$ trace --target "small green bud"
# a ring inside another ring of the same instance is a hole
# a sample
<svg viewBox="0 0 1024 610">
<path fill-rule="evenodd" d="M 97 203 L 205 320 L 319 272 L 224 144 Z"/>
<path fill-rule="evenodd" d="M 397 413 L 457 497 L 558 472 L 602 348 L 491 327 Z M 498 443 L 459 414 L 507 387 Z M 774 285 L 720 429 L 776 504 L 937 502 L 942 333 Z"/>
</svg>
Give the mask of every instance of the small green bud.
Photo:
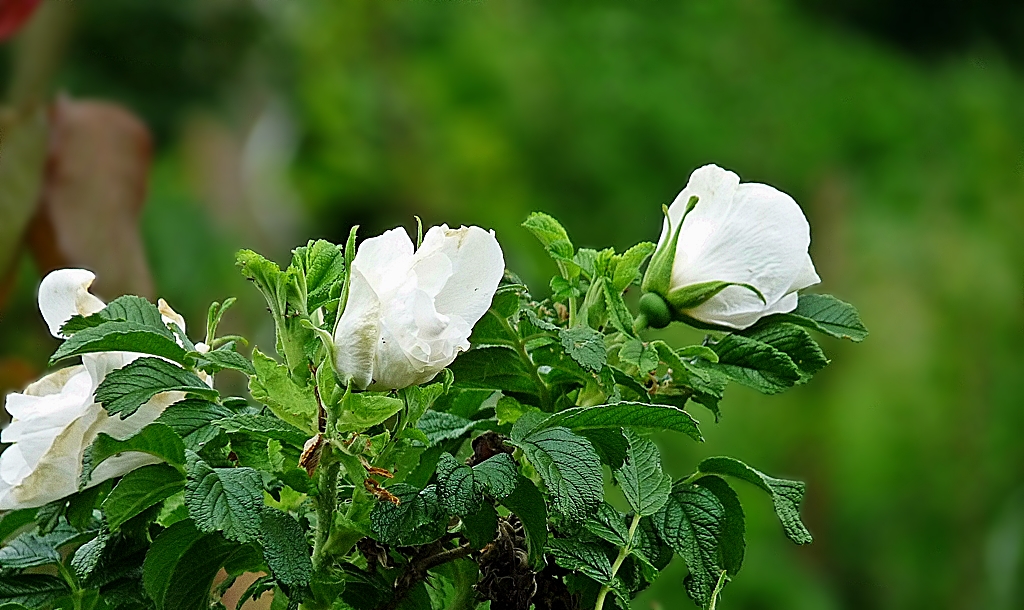
<svg viewBox="0 0 1024 610">
<path fill-rule="evenodd" d="M 669 325 L 672 320 L 672 314 L 668 304 L 662 297 L 653 292 L 649 292 L 642 295 L 639 302 L 639 309 L 640 313 L 646 320 L 649 326 L 655 328 L 663 328 Z"/>
</svg>

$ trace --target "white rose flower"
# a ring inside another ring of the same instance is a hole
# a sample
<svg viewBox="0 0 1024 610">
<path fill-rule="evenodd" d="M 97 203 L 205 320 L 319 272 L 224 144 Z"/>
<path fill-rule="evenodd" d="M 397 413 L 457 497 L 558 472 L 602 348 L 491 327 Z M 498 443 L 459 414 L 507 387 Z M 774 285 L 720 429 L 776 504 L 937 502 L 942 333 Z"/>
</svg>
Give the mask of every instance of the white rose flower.
<svg viewBox="0 0 1024 610">
<path fill-rule="evenodd" d="M 94 399 L 94 392 L 108 372 L 122 367 L 137 358 L 137 353 L 109 352 L 82 355 L 82 364 L 63 368 L 30 385 L 24 392 L 8 394 L 5 407 L 14 420 L 0 435 L 2 442 L 11 444 L 0 456 L 0 510 L 36 507 L 67 496 L 78 491 L 84 451 L 101 431 L 119 439 L 128 438 L 156 419 L 167 406 L 183 398 L 179 391 L 159 394 L 128 418 L 111 417 Z M 87 291 L 95 278 L 91 272 L 79 269 L 62 269 L 50 273 L 41 281 L 38 297 L 40 310 L 52 334 L 61 339 L 59 328 L 74 315 L 90 315 L 103 309 L 105 303 Z M 158 460 L 148 454 L 129 452 L 102 462 L 93 473 L 87 486 L 92 486 Z M 161 301 L 161 311 L 165 323 L 174 322 L 184 327 L 184 320 Z"/>
<path fill-rule="evenodd" d="M 736 329 L 747 328 L 766 315 L 792 311 L 797 305 L 797 291 L 820 282 L 809 255 L 810 227 L 801 209 L 790 196 L 770 186 L 756 183 L 742 183 L 736 174 L 714 165 L 708 165 L 693 171 L 687 185 L 668 208 L 660 240 L 642 285 L 641 313 L 652 326 L 663 327 L 672 319 L 691 319 L 705 324 Z"/>
<path fill-rule="evenodd" d="M 414 251 L 414 245 L 404 229 L 397 228 L 362 242 L 353 261 L 347 302 L 334 331 L 335 365 L 339 376 L 359 389 L 397 389 L 427 382 L 470 346 L 468 339 L 475 324 L 487 311 L 504 271 L 503 253 L 493 233 L 474 226 L 453 230 L 444 225 L 427 231 L 419 250 Z"/>
</svg>

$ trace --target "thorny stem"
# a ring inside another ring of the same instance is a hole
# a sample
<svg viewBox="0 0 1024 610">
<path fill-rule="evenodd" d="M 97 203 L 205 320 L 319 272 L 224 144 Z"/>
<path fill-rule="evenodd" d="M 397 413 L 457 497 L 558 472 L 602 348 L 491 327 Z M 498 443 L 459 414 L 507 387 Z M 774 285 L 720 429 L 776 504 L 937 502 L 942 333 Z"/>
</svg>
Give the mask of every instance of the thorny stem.
<svg viewBox="0 0 1024 610">
<path fill-rule="evenodd" d="M 630 555 L 635 535 L 642 517 L 638 513 L 634 515 L 628 531 L 628 535 L 626 543 L 620 550 L 612 566 L 611 574 L 609 581 L 614 580 L 625 559 Z M 606 598 L 611 589 L 609 585 L 605 583 L 600 590 L 596 602 L 594 610 L 602 610 Z"/>
<path fill-rule="evenodd" d="M 536 365 L 526 350 L 524 341 L 518 338 L 518 334 L 509 323 L 507 319 L 497 316 L 510 336 L 517 337 L 516 341 L 512 345 L 529 372 L 534 382 L 539 387 L 541 402 L 544 410 L 550 412 L 552 407 L 550 391 L 547 385 L 541 378 Z"/>
</svg>

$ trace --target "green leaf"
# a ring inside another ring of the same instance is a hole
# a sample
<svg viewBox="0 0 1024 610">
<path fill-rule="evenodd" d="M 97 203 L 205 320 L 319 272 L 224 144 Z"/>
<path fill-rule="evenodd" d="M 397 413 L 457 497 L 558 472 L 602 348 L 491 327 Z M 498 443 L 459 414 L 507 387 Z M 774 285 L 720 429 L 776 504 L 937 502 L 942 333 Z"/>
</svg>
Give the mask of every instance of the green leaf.
<svg viewBox="0 0 1024 610">
<path fill-rule="evenodd" d="M 212 401 L 219 397 L 219 393 L 211 388 L 194 374 L 160 358 L 139 358 L 122 368 L 109 373 L 96 389 L 95 398 L 112 415 L 118 415 L 123 419 L 133 414 L 142 406 L 158 394 L 169 391 L 178 391 L 187 392 Z"/>
<path fill-rule="evenodd" d="M 660 360 L 656 349 L 652 346 L 646 344 L 640 340 L 635 338 L 630 338 L 622 346 L 619 352 L 619 357 L 620 361 L 627 363 L 637 368 L 641 373 L 645 373 L 653 371 L 658 367 Z"/>
<path fill-rule="evenodd" d="M 620 427 L 607 428 L 581 429 L 575 432 L 588 439 L 593 445 L 601 459 L 602 463 L 607 464 L 612 470 L 620 468 L 625 459 L 627 444 Z"/>
<path fill-rule="evenodd" d="M 612 278 L 612 286 L 620 293 L 633 284 L 639 282 L 641 276 L 640 269 L 644 263 L 655 251 L 655 244 L 648 242 L 642 242 L 630 248 L 621 255 L 616 257 L 614 270 Z"/>
<path fill-rule="evenodd" d="M 312 565 L 309 546 L 306 540 L 305 532 L 298 522 L 286 513 L 266 506 L 261 513 L 259 540 L 267 565 L 278 582 L 288 588 L 289 593 L 309 585 L 312 573 Z"/>
<path fill-rule="evenodd" d="M 598 544 L 572 539 L 550 539 L 547 550 L 557 564 L 563 568 L 581 573 L 602 584 L 609 584 L 614 577 L 610 560 L 604 550 Z"/>
<path fill-rule="evenodd" d="M 429 411 L 423 415 L 418 423 L 417 428 L 423 432 L 427 438 L 430 447 L 444 441 L 457 439 L 470 432 L 494 423 L 483 420 L 472 420 L 445 412 Z"/>
<path fill-rule="evenodd" d="M 49 362 L 50 366 L 64 359 L 89 353 L 120 351 L 143 353 L 165 358 L 184 364 L 187 351 L 176 343 L 170 331 L 163 332 L 150 326 L 130 321 L 109 321 L 98 326 L 81 329 L 64 342 L 51 357 Z"/>
<path fill-rule="evenodd" d="M 498 515 L 492 503 L 483 502 L 474 512 L 462 517 L 465 534 L 472 548 L 481 549 L 495 538 L 498 524 Z"/>
<path fill-rule="evenodd" d="M 183 442 L 172 429 L 164 424 L 154 422 L 143 428 L 133 436 L 124 440 L 118 440 L 104 433 L 99 433 L 94 441 L 86 450 L 83 456 L 83 467 L 80 482 L 83 487 L 87 485 L 95 469 L 108 458 L 130 451 L 145 453 L 174 465 L 182 465 L 185 460 L 185 450 Z"/>
<path fill-rule="evenodd" d="M 833 337 L 858 342 L 863 341 L 868 335 L 868 331 L 861 320 L 855 307 L 830 295 L 800 294 L 796 309 L 789 313 L 772 316 L 764 320 L 777 319 L 813 329 Z"/>
<path fill-rule="evenodd" d="M 522 226 L 531 232 L 541 243 L 557 264 L 563 277 L 571 279 L 579 276 L 579 267 L 573 261 L 574 247 L 565 230 L 557 220 L 546 214 L 539 212 L 533 212 L 524 222 Z"/>
<path fill-rule="evenodd" d="M 615 471 L 615 477 L 633 511 L 643 517 L 657 513 L 666 503 L 672 486 L 671 477 L 664 473 L 661 466 L 660 452 L 655 444 L 627 427 L 624 433 L 628 443 L 626 457 L 622 467 Z"/>
<path fill-rule="evenodd" d="M 168 330 L 157 307 L 147 300 L 141 297 L 130 295 L 124 295 L 110 302 L 101 311 L 86 317 L 74 315 L 61 327 L 60 332 L 64 335 L 71 335 L 86 328 L 96 327 L 106 322 L 113 321 L 127 321 L 150 327 L 171 338 L 171 334 Z"/>
<path fill-rule="evenodd" d="M 518 472 L 515 463 L 508 454 L 500 453 L 472 467 L 462 464 L 450 454 L 443 452 L 437 465 L 437 493 L 442 507 L 452 515 L 465 516 L 478 511 L 485 494 L 499 500 L 509 495 L 514 489 Z"/>
<path fill-rule="evenodd" d="M 33 508 L 28 508 L 7 512 L 0 516 L 0 544 L 2 544 L 8 537 L 21 528 L 35 520 L 37 509 Z"/>
<path fill-rule="evenodd" d="M 708 489 L 688 485 L 678 485 L 672 490 L 668 502 L 653 519 L 658 535 L 682 557 L 686 563 L 689 573 L 684 582 L 688 594 L 698 606 L 704 607 L 709 603 L 720 574 L 718 543 L 725 511 L 715 495 Z"/>
<path fill-rule="evenodd" d="M 594 372 L 600 372 L 607 361 L 607 354 L 604 342 L 604 334 L 588 327 L 582 326 L 569 329 L 560 329 L 559 334 L 560 341 L 567 354 L 582 367 Z"/>
<path fill-rule="evenodd" d="M 0 579 L 0 605 L 14 604 L 34 609 L 45 607 L 55 600 L 71 592 L 63 580 L 54 576 L 39 574 L 21 574 L 19 575 L 7 575 Z"/>
<path fill-rule="evenodd" d="M 404 402 L 400 399 L 387 396 L 364 393 L 348 393 L 341 405 L 341 410 L 337 419 L 337 429 L 338 433 L 355 432 L 362 432 L 387 420 L 404 408 Z"/>
<path fill-rule="evenodd" d="M 331 301 L 332 291 L 339 291 L 336 285 L 343 281 L 345 273 L 345 258 L 341 247 L 324 240 L 310 240 L 307 245 L 294 249 L 292 266 L 298 269 L 304 277 L 306 290 L 306 307 L 308 312 L 312 312 Z"/>
<path fill-rule="evenodd" d="M 252 361 L 257 374 L 250 377 L 249 390 L 253 399 L 268 406 L 277 417 L 302 430 L 311 434 L 315 431 L 318 417 L 318 407 L 313 388 L 307 385 L 300 386 L 292 380 L 286 366 L 277 364 L 275 360 L 254 349 L 252 355 Z"/>
<path fill-rule="evenodd" d="M 614 290 L 609 282 L 605 280 L 604 285 L 604 297 L 609 321 L 613 328 L 628 336 L 633 336 L 634 332 L 633 327 L 634 319 L 625 302 L 620 291 Z"/>
<path fill-rule="evenodd" d="M 57 563 L 61 562 L 61 557 L 55 548 L 54 532 L 45 535 L 29 532 L 15 538 L 0 549 L 0 569 L 22 569 Z"/>
<path fill-rule="evenodd" d="M 588 520 L 586 527 L 588 531 L 602 539 L 618 547 L 626 546 L 628 542 L 628 529 L 624 522 L 623 515 L 607 502 L 603 502 L 593 517 Z"/>
<path fill-rule="evenodd" d="M 406 425 L 416 425 L 420 419 L 434 404 L 440 398 L 446 394 L 453 381 L 453 376 L 450 370 L 444 369 L 443 374 L 444 379 L 439 383 L 433 383 L 426 386 L 411 386 L 398 391 L 399 398 L 404 401 L 407 408 L 405 416 Z"/>
<path fill-rule="evenodd" d="M 237 414 L 212 422 L 215 426 L 229 433 L 243 433 L 265 442 L 272 439 L 284 442 L 299 448 L 303 447 L 309 435 L 289 424 L 275 417 L 265 415 L 247 414 Z"/>
<path fill-rule="evenodd" d="M 154 464 L 131 472 L 123 477 L 104 500 L 102 506 L 109 528 L 113 531 L 117 531 L 123 523 L 147 509 L 184 489 L 186 480 L 177 469 L 167 464 Z"/>
<path fill-rule="evenodd" d="M 749 337 L 771 346 L 788 355 L 801 371 L 802 375 L 801 381 L 804 382 L 827 365 L 829 361 L 821 349 L 806 330 L 793 324 L 784 323 L 758 327 L 744 334 Z"/>
<path fill-rule="evenodd" d="M 194 352 L 193 355 L 200 360 L 199 368 L 209 373 L 214 373 L 226 369 L 236 370 L 251 376 L 257 373 L 249 360 L 234 350 L 229 348 L 222 348 L 202 353 Z"/>
<path fill-rule="evenodd" d="M 168 426 L 183 440 L 186 449 L 197 451 L 214 439 L 220 434 L 220 429 L 212 423 L 230 417 L 234 414 L 230 409 L 222 405 L 202 399 L 194 398 L 187 398 L 168 407 L 154 422 Z"/>
<path fill-rule="evenodd" d="M 517 516 L 523 525 L 526 536 L 531 566 L 538 567 L 543 561 L 543 552 L 546 545 L 548 535 L 547 524 L 547 511 L 543 496 L 532 481 L 521 475 L 517 475 L 515 490 L 500 502 Z"/>
<path fill-rule="evenodd" d="M 812 542 L 812 536 L 800 519 L 799 510 L 805 491 L 804 482 L 773 478 L 733 458 L 727 457 L 712 457 L 704 460 L 698 465 L 698 472 L 731 476 L 748 482 L 760 488 L 771 496 L 776 513 L 782 524 L 786 535 L 795 543 L 800 545 Z"/>
<path fill-rule="evenodd" d="M 146 591 L 155 602 L 157 610 L 208 610 L 210 601 L 210 594 L 215 576 L 225 564 L 229 562 L 236 553 L 244 552 L 245 547 L 240 547 L 226 540 L 220 534 L 202 534 L 189 520 L 176 523 L 161 533 L 154 541 L 143 564 L 143 582 Z"/>
<path fill-rule="evenodd" d="M 539 394 L 539 389 L 532 379 L 530 371 L 515 351 L 506 347 L 495 346 L 472 349 L 459 355 L 449 367 L 454 374 L 456 385 L 465 388 L 479 388 L 531 394 Z"/>
<path fill-rule="evenodd" d="M 765 394 L 775 394 L 795 385 L 801 378 L 801 371 L 788 355 L 772 346 L 741 335 L 729 334 L 712 346 L 719 357 L 719 363 L 715 366 L 734 380 Z"/>
<path fill-rule="evenodd" d="M 714 494 L 724 508 L 724 516 L 720 525 L 719 545 L 721 564 L 731 577 L 736 575 L 741 568 L 745 552 L 745 516 L 741 504 L 737 495 L 727 482 L 719 477 L 711 475 L 702 477 L 695 482 L 696 485 L 706 488 Z"/>
<path fill-rule="evenodd" d="M 188 452 L 187 459 L 188 479 L 185 490 L 185 502 L 191 517 L 202 532 L 221 531 L 228 539 L 243 543 L 256 539 L 259 533 L 260 515 L 263 505 L 262 479 L 258 471 L 251 468 L 212 468 L 193 452 Z"/>
<path fill-rule="evenodd" d="M 670 405 L 662 405 L 632 402 L 619 403 L 586 407 L 575 407 L 555 413 L 532 427 L 531 431 L 558 426 L 562 426 L 575 431 L 594 429 L 628 427 L 649 430 L 670 430 L 684 433 L 699 442 L 703 441 L 696 421 L 686 411 Z"/>
<path fill-rule="evenodd" d="M 379 541 L 385 544 L 406 546 L 434 541 L 445 532 L 448 520 L 441 508 L 435 486 L 429 486 L 422 490 L 402 483 L 391 486 L 387 489 L 400 500 L 397 506 L 389 502 L 377 502 L 370 514 L 371 528 Z"/>
<path fill-rule="evenodd" d="M 548 489 L 553 506 L 570 521 L 584 522 L 597 508 L 603 499 L 603 478 L 600 459 L 589 440 L 575 434 L 566 427 L 550 427 L 517 438 L 514 433 L 512 443 L 523 451 L 523 455 L 538 472 Z"/>
</svg>

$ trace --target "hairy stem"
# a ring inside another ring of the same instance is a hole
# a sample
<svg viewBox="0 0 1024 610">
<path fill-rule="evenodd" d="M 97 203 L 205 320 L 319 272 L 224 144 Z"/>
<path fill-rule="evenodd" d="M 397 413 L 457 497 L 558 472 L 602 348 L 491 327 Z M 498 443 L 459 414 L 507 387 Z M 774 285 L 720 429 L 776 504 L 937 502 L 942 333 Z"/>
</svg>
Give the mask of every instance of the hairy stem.
<svg viewBox="0 0 1024 610">
<path fill-rule="evenodd" d="M 636 532 L 640 523 L 641 518 L 639 514 L 634 514 L 633 518 L 628 531 L 628 535 L 626 543 L 620 550 L 612 566 L 611 576 L 609 581 L 614 580 L 625 559 L 629 556 L 632 551 L 632 547 Z M 607 596 L 611 590 L 610 585 L 606 584 L 601 586 L 595 605 L 595 610 L 603 610 L 604 603 Z"/>
<path fill-rule="evenodd" d="M 312 560 L 315 568 L 320 567 L 326 555 L 327 545 L 332 529 L 337 502 L 337 489 L 340 463 L 332 454 L 333 449 L 329 444 L 325 444 L 321 458 L 316 504 L 317 522 L 314 537 L 314 544 Z"/>
</svg>

